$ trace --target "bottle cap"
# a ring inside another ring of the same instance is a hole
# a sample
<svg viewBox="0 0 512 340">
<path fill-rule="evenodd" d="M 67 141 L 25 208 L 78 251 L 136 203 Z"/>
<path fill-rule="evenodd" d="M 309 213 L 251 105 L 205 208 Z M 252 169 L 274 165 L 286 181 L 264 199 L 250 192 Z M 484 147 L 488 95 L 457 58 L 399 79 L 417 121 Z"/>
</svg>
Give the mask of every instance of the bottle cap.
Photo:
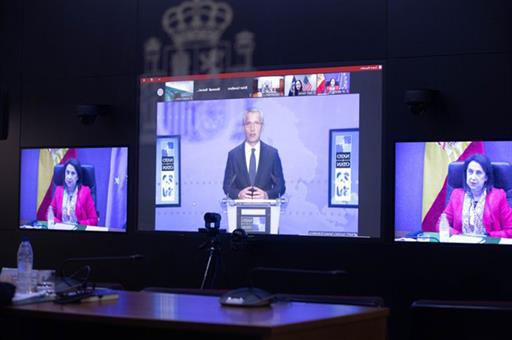
<svg viewBox="0 0 512 340">
<path fill-rule="evenodd" d="M 27 236 L 22 236 L 21 240 L 22 242 L 29 241 L 29 237 Z"/>
</svg>

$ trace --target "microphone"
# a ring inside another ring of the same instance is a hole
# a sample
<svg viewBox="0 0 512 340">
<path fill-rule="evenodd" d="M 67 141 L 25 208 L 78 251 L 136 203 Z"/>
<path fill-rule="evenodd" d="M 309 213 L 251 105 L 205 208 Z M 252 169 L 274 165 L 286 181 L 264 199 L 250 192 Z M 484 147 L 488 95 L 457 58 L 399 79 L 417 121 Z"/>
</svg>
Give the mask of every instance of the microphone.
<svg viewBox="0 0 512 340">
<path fill-rule="evenodd" d="M 235 251 L 241 250 L 245 249 L 248 237 L 247 232 L 242 228 L 237 227 L 232 233 L 231 240 L 231 249 Z"/>
<path fill-rule="evenodd" d="M 144 259 L 144 256 L 140 254 L 135 254 L 131 255 L 113 256 L 89 257 L 74 257 L 65 259 L 63 263 L 64 264 L 68 262 L 95 262 L 100 261 L 98 262 L 109 261 L 131 261 Z"/>
<path fill-rule="evenodd" d="M 79 288 L 84 289 L 86 288 L 92 270 L 89 264 L 83 266 L 68 277 L 64 273 L 64 268 L 66 264 L 76 262 L 95 262 L 130 261 L 128 262 L 144 259 L 144 256 L 139 254 L 131 254 L 133 255 L 111 256 L 85 257 L 73 257 L 65 259 L 62 263 L 58 272 L 63 283 L 63 287 L 55 287 L 56 292 Z"/>
<path fill-rule="evenodd" d="M 233 185 L 234 182 L 237 177 L 237 176 L 236 172 L 232 177 L 229 183 L 229 186 Z"/>
<path fill-rule="evenodd" d="M 237 175 L 238 174 L 234 173 L 230 181 L 229 182 L 228 188 L 227 189 L 227 193 L 226 193 L 228 198 L 233 198 L 230 195 L 230 190 L 234 182 L 237 177 Z M 236 196 L 235 198 L 237 198 Z"/>
<path fill-rule="evenodd" d="M 272 267 L 257 267 L 253 267 L 249 272 L 249 280 L 253 286 L 258 281 L 264 285 L 266 290 L 274 290 L 274 291 L 283 289 L 281 285 L 282 282 L 294 282 L 295 287 L 303 285 L 305 287 L 313 282 L 323 285 L 336 285 L 349 274 L 345 269 L 316 270 L 292 268 Z M 274 288 L 270 288 L 273 284 Z"/>
<path fill-rule="evenodd" d="M 272 173 L 271 172 L 270 176 L 273 183 L 273 185 L 277 184 L 277 176 L 276 176 Z"/>
</svg>

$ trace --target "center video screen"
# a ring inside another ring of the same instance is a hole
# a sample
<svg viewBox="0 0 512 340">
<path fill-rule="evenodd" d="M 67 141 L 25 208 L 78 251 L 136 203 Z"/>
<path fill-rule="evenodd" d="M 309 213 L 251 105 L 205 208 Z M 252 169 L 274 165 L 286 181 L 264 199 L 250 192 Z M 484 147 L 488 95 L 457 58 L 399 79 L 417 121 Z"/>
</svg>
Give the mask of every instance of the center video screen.
<svg viewBox="0 0 512 340">
<path fill-rule="evenodd" d="M 20 175 L 20 203 L 19 208 L 20 228 L 27 229 L 81 231 L 118 232 L 125 232 L 127 227 L 128 159 L 128 147 L 85 147 L 81 148 L 67 147 L 65 148 L 23 148 L 21 152 Z"/>
<path fill-rule="evenodd" d="M 453 141 L 451 142 L 404 142 L 396 143 L 395 202 L 395 241 L 488 244 L 512 244 L 512 141 Z"/>
<path fill-rule="evenodd" d="M 263 72 L 220 76 L 214 79 L 198 76 L 189 79 L 177 78 L 142 78 L 141 83 L 141 133 L 139 193 L 139 229 L 162 231 L 196 231 L 204 226 L 203 216 L 207 211 L 221 214 L 220 228 L 230 231 L 240 227 L 250 233 L 321 236 L 380 237 L 378 221 L 365 229 L 360 227 L 361 182 L 366 173 L 361 171 L 361 136 L 369 132 L 361 123 L 362 117 L 376 115 L 380 118 L 381 65 L 370 68 L 354 67 Z M 367 143 L 366 148 L 379 149 L 378 143 Z"/>
</svg>

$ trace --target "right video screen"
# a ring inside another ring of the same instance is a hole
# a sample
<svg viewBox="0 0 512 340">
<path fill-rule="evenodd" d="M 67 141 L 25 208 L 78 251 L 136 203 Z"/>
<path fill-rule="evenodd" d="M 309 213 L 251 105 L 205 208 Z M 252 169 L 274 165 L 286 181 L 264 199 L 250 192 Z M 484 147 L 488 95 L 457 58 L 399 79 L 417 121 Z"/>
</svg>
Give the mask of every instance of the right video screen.
<svg viewBox="0 0 512 340">
<path fill-rule="evenodd" d="M 458 243 L 491 244 L 512 244 L 512 141 L 467 141 L 433 142 L 400 142 L 395 145 L 395 241 Z"/>
</svg>

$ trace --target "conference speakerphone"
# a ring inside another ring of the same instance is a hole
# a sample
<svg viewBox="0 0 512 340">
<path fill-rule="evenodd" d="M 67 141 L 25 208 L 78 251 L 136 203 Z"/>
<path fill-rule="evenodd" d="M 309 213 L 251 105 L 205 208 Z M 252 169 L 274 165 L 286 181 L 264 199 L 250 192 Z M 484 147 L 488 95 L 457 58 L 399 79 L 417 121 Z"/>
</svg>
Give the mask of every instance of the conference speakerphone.
<svg viewBox="0 0 512 340">
<path fill-rule="evenodd" d="M 220 299 L 221 304 L 228 306 L 247 307 L 256 307 L 267 306 L 271 304 L 274 295 L 264 290 L 258 288 L 250 287 L 245 287 L 229 291 L 221 296 Z"/>
</svg>

